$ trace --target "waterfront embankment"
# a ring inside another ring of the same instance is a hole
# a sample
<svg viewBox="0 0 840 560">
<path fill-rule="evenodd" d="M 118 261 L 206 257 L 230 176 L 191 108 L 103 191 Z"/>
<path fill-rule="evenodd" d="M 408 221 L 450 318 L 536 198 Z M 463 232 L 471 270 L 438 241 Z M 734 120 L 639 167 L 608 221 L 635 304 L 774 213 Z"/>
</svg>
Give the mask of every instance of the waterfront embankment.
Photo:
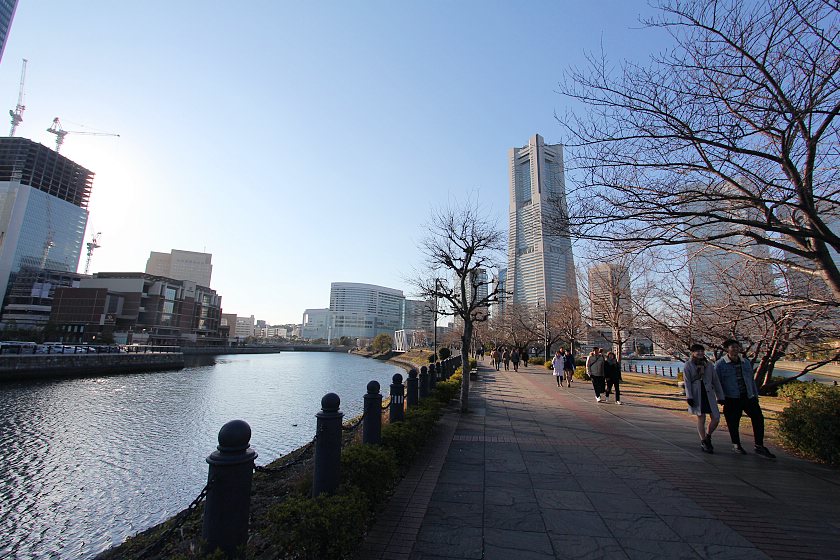
<svg viewBox="0 0 840 560">
<path fill-rule="evenodd" d="M 184 354 L 180 352 L 170 353 L 124 353 L 102 354 L 46 354 L 24 355 L 0 355 L 0 382 L 9 381 L 22 381 L 69 378 L 105 375 L 182 369 L 185 365 Z"/>
</svg>

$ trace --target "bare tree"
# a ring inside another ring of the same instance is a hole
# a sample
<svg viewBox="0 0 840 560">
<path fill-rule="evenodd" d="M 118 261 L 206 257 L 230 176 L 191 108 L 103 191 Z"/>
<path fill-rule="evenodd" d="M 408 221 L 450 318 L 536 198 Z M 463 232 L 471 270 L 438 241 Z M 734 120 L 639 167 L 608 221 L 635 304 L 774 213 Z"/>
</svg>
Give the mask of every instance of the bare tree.
<svg viewBox="0 0 840 560">
<path fill-rule="evenodd" d="M 735 0 L 661 0 L 661 15 L 645 24 L 668 31 L 676 44 L 668 53 L 654 57 L 647 66 L 625 63 L 616 72 L 603 55 L 589 57 L 585 69 L 572 69 L 560 85 L 561 93 L 585 104 L 585 114 L 558 117 L 566 135 L 568 177 L 578 185 L 570 192 L 568 210 L 558 204 L 557 213 L 567 214 L 573 237 L 610 242 L 619 239 L 626 251 L 696 242 L 767 264 L 783 265 L 821 279 L 828 289 L 809 295 L 810 303 L 840 307 L 840 269 L 830 253 L 840 251 L 840 135 L 837 117 L 840 110 L 840 5 L 834 0 L 769 0 L 761 3 Z M 803 300 L 801 292 L 783 295 L 794 302 Z"/>
<path fill-rule="evenodd" d="M 564 297 L 559 300 L 549 305 L 549 324 L 551 331 L 555 336 L 555 342 L 562 343 L 574 354 L 584 333 L 584 325 L 580 308 L 579 302 L 576 298 Z"/>
<path fill-rule="evenodd" d="M 428 235 L 421 243 L 420 247 L 425 256 L 425 272 L 416 276 L 413 281 L 418 296 L 426 298 L 437 298 L 445 302 L 443 314 L 453 316 L 457 319 L 456 324 L 461 327 L 461 353 L 464 370 L 461 392 L 461 412 L 469 410 L 469 353 L 475 323 L 487 321 L 489 306 L 497 301 L 498 287 L 490 281 L 489 271 L 505 248 L 505 236 L 497 226 L 481 215 L 476 204 L 467 202 L 448 207 L 433 213 L 427 228 Z"/>
</svg>

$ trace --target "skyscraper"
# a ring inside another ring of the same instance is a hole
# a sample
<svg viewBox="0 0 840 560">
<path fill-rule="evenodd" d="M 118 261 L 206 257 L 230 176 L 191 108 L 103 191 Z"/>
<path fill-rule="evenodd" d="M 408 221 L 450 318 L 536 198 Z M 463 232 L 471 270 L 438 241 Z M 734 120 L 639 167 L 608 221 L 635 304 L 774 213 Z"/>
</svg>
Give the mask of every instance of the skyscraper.
<svg viewBox="0 0 840 560">
<path fill-rule="evenodd" d="M 588 268 L 588 277 L 592 322 L 594 327 L 610 326 L 628 330 L 632 325 L 632 306 L 629 270 L 626 266 L 612 263 L 602 263 Z"/>
<path fill-rule="evenodd" d="M 511 302 L 535 307 L 540 303 L 550 303 L 565 297 L 578 298 L 571 242 L 569 237 L 556 234 L 563 229 L 562 218 L 556 209 L 566 207 L 562 144 L 546 145 L 541 135 L 533 135 L 526 146 L 511 149 L 509 153 L 510 175 L 509 229 L 508 260 L 506 286 L 513 294 Z"/>
<path fill-rule="evenodd" d="M 147 262 L 145 272 L 151 274 L 175 279 L 192 281 L 201 286 L 209 287 L 212 274 L 212 254 L 173 249 L 170 253 L 151 252 Z"/>
<path fill-rule="evenodd" d="M 330 327 L 330 339 L 337 339 L 343 336 L 354 338 L 372 338 L 381 333 L 386 333 L 392 336 L 394 332 L 402 328 L 402 316 L 405 298 L 402 291 L 385 287 L 367 284 L 344 282 L 331 282 L 330 303 L 331 322 Z"/>
<path fill-rule="evenodd" d="M 87 208 L 94 174 L 67 158 L 40 144 L 19 137 L 1 137 L 0 142 L 0 294 L 5 297 L 8 287 L 22 267 L 60 271 L 75 272 L 78 266 L 88 214 Z"/>
<path fill-rule="evenodd" d="M 0 0 L 0 60 L 2 60 L 2 56 L 4 51 L 11 26 L 17 6 L 17 0 Z"/>
</svg>

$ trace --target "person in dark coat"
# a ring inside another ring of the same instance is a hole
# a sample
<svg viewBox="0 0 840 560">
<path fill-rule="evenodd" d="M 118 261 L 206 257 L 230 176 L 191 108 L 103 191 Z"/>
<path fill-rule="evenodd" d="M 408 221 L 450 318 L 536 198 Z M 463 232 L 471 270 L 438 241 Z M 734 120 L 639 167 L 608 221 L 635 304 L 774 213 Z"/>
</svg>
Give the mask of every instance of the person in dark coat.
<svg viewBox="0 0 840 560">
<path fill-rule="evenodd" d="M 564 359 L 564 376 L 569 388 L 571 387 L 573 376 L 575 371 L 575 367 L 574 356 L 572 353 L 571 348 L 570 351 L 565 354 Z"/>
<path fill-rule="evenodd" d="M 609 352 L 605 361 L 604 368 L 604 372 L 606 384 L 605 397 L 605 402 L 608 402 L 611 391 L 614 386 L 615 389 L 615 401 L 617 405 L 621 405 L 620 394 L 621 371 L 620 364 L 617 360 L 614 352 Z"/>
</svg>

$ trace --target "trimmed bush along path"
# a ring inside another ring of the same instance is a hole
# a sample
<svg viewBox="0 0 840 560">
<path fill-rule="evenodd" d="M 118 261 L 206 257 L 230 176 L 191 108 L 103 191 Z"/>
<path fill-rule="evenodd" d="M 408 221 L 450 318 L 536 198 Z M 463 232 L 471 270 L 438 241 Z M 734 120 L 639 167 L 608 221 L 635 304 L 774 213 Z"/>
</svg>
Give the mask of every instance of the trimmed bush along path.
<svg viewBox="0 0 840 560">
<path fill-rule="evenodd" d="M 777 460 L 767 460 L 752 453 L 752 437 L 746 417 L 741 424 L 747 456 L 733 455 L 724 424 L 714 433 L 715 454 L 700 453 L 694 419 L 686 412 L 667 411 L 624 394 L 623 405 L 596 403 L 590 384 L 579 381 L 570 388 L 558 388 L 549 373 L 533 366 L 518 372 L 497 372 L 480 364 L 479 379 L 471 385 L 471 414 L 447 414 L 443 425 L 401 484 L 369 534 L 358 559 L 421 560 L 479 559 L 626 558 L 840 559 L 840 477 L 837 470 L 793 457 L 774 446 Z"/>
</svg>

